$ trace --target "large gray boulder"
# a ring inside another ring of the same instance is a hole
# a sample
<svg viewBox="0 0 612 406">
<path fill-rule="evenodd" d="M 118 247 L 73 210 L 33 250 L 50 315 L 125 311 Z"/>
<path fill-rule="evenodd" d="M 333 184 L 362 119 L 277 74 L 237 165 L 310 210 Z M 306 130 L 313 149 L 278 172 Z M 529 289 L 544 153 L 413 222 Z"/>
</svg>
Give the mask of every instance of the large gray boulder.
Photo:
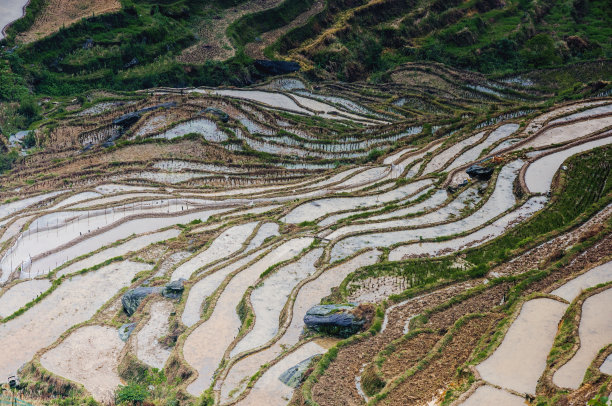
<svg viewBox="0 0 612 406">
<path fill-rule="evenodd" d="M 207 107 L 209 108 L 204 109 L 201 113 L 214 115 L 215 116 L 221 120 L 222 122 L 227 123 L 229 120 L 229 115 L 223 111 L 217 108 L 211 107 Z"/>
<path fill-rule="evenodd" d="M 313 359 L 316 355 L 308 358 L 302 361 L 296 365 L 290 368 L 284 372 L 279 376 L 279 380 L 289 387 L 293 388 L 297 388 L 302 384 L 305 379 L 305 374 L 311 364 Z"/>
<path fill-rule="evenodd" d="M 165 285 L 161 292 L 162 296 L 171 299 L 176 299 L 180 298 L 184 290 L 184 283 L 185 279 L 181 278 L 181 279 L 171 282 Z"/>
<path fill-rule="evenodd" d="M 121 300 L 124 310 L 129 316 L 133 315 L 138 308 L 143 299 L 152 294 L 160 294 L 164 297 L 170 299 L 177 299 L 181 297 L 184 290 L 184 286 L 185 279 L 181 279 L 167 283 L 165 286 L 147 287 L 139 287 L 128 291 L 122 296 Z"/>
<path fill-rule="evenodd" d="M 162 287 L 140 287 L 133 289 L 129 290 L 122 296 L 121 301 L 124 309 L 126 313 L 130 316 L 134 314 L 137 309 L 144 298 L 152 294 L 161 292 Z"/>
<path fill-rule="evenodd" d="M 466 171 L 466 172 L 470 177 L 475 178 L 481 180 L 486 180 L 490 179 L 494 171 L 495 170 L 491 167 L 484 167 L 480 165 L 471 165 Z"/>
<path fill-rule="evenodd" d="M 131 334 L 135 328 L 136 327 L 136 323 L 129 323 L 122 325 L 118 330 L 118 334 L 120 339 L 125 342 L 128 340 Z"/>
<path fill-rule="evenodd" d="M 149 107 L 138 110 L 133 112 L 127 113 L 113 120 L 112 124 L 116 126 L 121 126 L 125 130 L 135 123 L 146 113 L 163 108 L 167 109 L 172 108 L 177 106 L 177 102 L 166 102 Z"/>
<path fill-rule="evenodd" d="M 356 307 L 353 305 L 338 305 L 333 304 L 329 305 L 317 305 L 308 310 L 304 318 L 304 322 L 308 328 L 327 334 L 346 338 L 360 331 L 365 323 L 365 320 L 359 320 L 351 311 Z"/>
</svg>

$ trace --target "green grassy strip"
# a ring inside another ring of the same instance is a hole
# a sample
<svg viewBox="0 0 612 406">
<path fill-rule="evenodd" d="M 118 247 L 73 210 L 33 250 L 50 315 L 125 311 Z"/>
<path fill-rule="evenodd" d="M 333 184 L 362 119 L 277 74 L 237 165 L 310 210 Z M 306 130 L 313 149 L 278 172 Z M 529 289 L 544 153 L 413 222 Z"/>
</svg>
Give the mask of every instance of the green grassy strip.
<svg viewBox="0 0 612 406">
<path fill-rule="evenodd" d="M 562 172 L 564 187 L 556 190 L 553 196 L 554 201 L 551 206 L 535 216 L 530 220 L 511 230 L 490 244 L 468 251 L 466 258 L 469 262 L 477 264 L 487 264 L 492 261 L 499 263 L 509 259 L 517 247 L 532 247 L 536 239 L 553 231 L 563 229 L 577 220 L 600 210 L 608 204 L 611 199 L 612 185 L 612 147 L 605 147 L 570 160 L 567 172 Z"/>
</svg>

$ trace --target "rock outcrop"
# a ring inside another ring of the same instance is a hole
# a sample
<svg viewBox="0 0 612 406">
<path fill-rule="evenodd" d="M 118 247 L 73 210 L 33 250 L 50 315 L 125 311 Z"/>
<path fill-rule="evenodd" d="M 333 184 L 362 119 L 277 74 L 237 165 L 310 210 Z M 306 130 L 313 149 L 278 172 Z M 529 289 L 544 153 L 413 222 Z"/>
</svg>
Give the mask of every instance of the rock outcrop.
<svg viewBox="0 0 612 406">
<path fill-rule="evenodd" d="M 180 298 L 184 290 L 184 283 L 185 279 L 182 278 L 176 281 L 173 281 L 165 285 L 161 292 L 162 296 L 171 299 L 176 299 Z"/>
<path fill-rule="evenodd" d="M 355 316 L 352 312 L 356 307 L 353 305 L 333 305 L 317 305 L 308 310 L 304 318 L 304 322 L 308 328 L 327 334 L 342 337 L 348 337 L 360 331 L 365 324 L 365 320 Z"/>
<path fill-rule="evenodd" d="M 124 309 L 126 313 L 130 316 L 134 314 L 138 308 L 143 299 L 152 294 L 156 293 L 160 293 L 162 289 L 161 287 L 139 287 L 128 291 L 122 296 L 121 301 Z"/>
<path fill-rule="evenodd" d="M 289 387 L 294 388 L 298 388 L 302 384 L 306 377 L 306 373 L 312 361 L 316 356 L 316 355 L 304 360 L 284 372 L 279 376 L 279 380 Z"/>
<path fill-rule="evenodd" d="M 160 294 L 164 297 L 170 299 L 177 299 L 181 297 L 185 287 L 183 285 L 185 280 L 181 278 L 181 279 L 167 283 L 165 286 L 149 287 L 139 287 L 128 291 L 122 296 L 121 301 L 125 312 L 130 316 L 135 313 L 143 299 L 152 294 Z"/>
<path fill-rule="evenodd" d="M 466 172 L 470 177 L 475 178 L 481 180 L 486 180 L 490 179 L 493 173 L 494 169 L 490 167 L 485 167 L 478 165 L 471 165 L 466 171 Z"/>
<path fill-rule="evenodd" d="M 135 328 L 137 324 L 135 323 L 129 323 L 122 325 L 118 330 L 118 334 L 120 339 L 125 342 L 128 340 L 131 334 Z"/>
<path fill-rule="evenodd" d="M 224 123 L 227 123 L 229 120 L 229 115 L 220 109 L 213 107 L 208 107 L 201 112 L 201 114 L 210 114 L 215 116 Z"/>
</svg>

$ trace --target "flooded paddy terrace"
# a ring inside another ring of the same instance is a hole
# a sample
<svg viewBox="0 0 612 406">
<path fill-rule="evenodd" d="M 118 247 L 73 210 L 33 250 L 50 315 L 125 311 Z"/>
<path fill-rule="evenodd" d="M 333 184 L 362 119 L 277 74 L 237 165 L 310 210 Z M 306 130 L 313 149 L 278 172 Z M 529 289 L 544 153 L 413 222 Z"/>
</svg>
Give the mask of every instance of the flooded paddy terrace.
<svg viewBox="0 0 612 406">
<path fill-rule="evenodd" d="M 383 114 L 375 103 L 298 88 L 284 89 L 188 89 L 184 94 L 190 108 L 170 107 L 162 114 L 143 115 L 137 127 L 126 135 L 150 140 L 140 145 L 143 155 L 122 172 L 112 155 L 112 164 L 98 161 L 85 149 L 70 159 L 75 171 L 61 175 L 76 182 L 39 184 L 33 191 L 8 179 L 13 191 L 0 206 L 2 237 L 0 308 L 0 375 L 9 376 L 34 359 L 51 373 L 81 384 L 97 400 L 106 404 L 117 386 L 126 382 L 118 367 L 128 353 L 152 369 L 178 363 L 192 374 L 176 386 L 188 400 L 207 394 L 217 404 L 288 404 L 296 389 L 278 380 L 284 373 L 312 357 L 324 354 L 339 341 L 305 331 L 304 316 L 310 308 L 330 298 L 341 302 L 349 296 L 340 286 L 349 276 L 379 263 L 403 264 L 414 258 L 460 257 L 465 249 L 489 244 L 548 207 L 554 178 L 570 157 L 609 146 L 609 103 L 588 103 L 533 115 L 523 130 L 515 116 L 439 139 L 425 133 L 428 122 L 401 121 L 399 113 Z M 534 395 L 559 324 L 568 307 L 585 289 L 611 281 L 608 268 L 597 268 L 568 282 L 547 297 L 532 298 L 521 305 L 503 340 L 491 356 L 474 366 L 483 382 L 462 404 L 520 404 L 521 396 Z M 581 348 L 551 378 L 559 387 L 578 388 L 591 361 L 612 338 L 596 310 L 609 305 L 608 289 L 584 300 L 579 330 Z M 127 289 L 162 287 L 175 281 L 185 289 L 173 300 L 154 293 L 129 316 L 121 309 L 120 299 Z M 474 179 L 454 190 L 446 190 L 446 172 L 467 177 L 464 168 L 483 159 L 491 151 L 501 159 L 483 163 L 494 168 L 491 179 Z M 398 293 L 397 288 L 373 287 L 371 292 L 364 288 L 354 298 L 380 305 L 387 297 L 376 292 Z M 379 335 L 410 331 L 410 319 L 403 318 L 401 325 L 388 318 Z M 101 106 L 95 113 L 116 120 L 122 108 L 139 106 Z M 127 342 L 120 340 L 116 326 L 128 322 L 137 325 Z M 169 89 L 159 89 L 155 102 L 179 97 Z M 223 105 L 228 117 L 203 112 L 206 107 Z M 96 168 L 101 177 L 77 183 L 88 176 L 85 168 Z M 90 112 L 81 111 L 69 120 L 90 120 Z M 551 148 L 558 148 L 534 157 L 524 154 Z M 119 154 L 94 145 L 94 153 Z M 488 284 L 478 278 L 470 287 Z M 168 336 L 176 333 L 175 341 L 168 345 Z M 187 149 L 196 138 L 199 148 Z M 356 373 L 349 378 L 353 391 Z"/>
</svg>

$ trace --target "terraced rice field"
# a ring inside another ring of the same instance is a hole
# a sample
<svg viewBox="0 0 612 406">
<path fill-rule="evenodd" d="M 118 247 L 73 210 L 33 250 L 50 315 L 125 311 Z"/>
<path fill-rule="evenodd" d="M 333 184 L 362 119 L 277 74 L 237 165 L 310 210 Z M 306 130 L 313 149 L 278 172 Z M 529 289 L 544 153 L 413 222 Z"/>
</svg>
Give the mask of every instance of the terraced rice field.
<svg viewBox="0 0 612 406">
<path fill-rule="evenodd" d="M 3 179 L 0 315 L 0 380 L 18 371 L 26 382 L 44 371 L 82 395 L 90 394 L 100 403 L 113 403 L 116 386 L 132 383 L 130 364 L 151 371 L 163 370 L 168 379 L 159 385 L 180 394 L 181 403 L 256 405 L 311 404 L 519 405 L 530 399 L 553 396 L 590 396 L 610 372 L 610 258 L 610 105 L 596 100 L 543 108 L 535 102 L 528 114 L 508 113 L 495 120 L 466 118 L 459 127 L 427 115 L 417 120 L 382 107 L 383 99 L 359 94 L 357 88 L 332 94 L 309 88 L 306 82 L 292 77 L 300 86 L 287 88 L 277 81 L 256 89 L 156 89 L 128 104 L 105 102 L 67 115 L 65 125 L 76 132 L 49 128 L 63 161 L 30 161 Z M 304 329 L 306 311 L 321 303 L 353 302 L 368 314 L 367 331 L 345 341 Z M 312 357 L 304 385 L 287 386 L 278 377 Z M 154 288 L 129 317 L 121 300 L 127 289 Z M 131 126 L 118 130 L 127 142 L 117 142 L 115 127 L 123 115 L 146 109 Z M 465 169 L 477 163 L 491 168 L 490 177 L 470 178 Z M 174 281 L 185 290 L 168 298 L 157 291 Z M 118 327 L 129 326 L 130 336 L 119 338 Z M 35 178 L 40 171 L 57 172 L 57 176 Z M 588 369 L 589 389 L 581 390 Z"/>
<path fill-rule="evenodd" d="M 4 38 L 4 32 L 7 26 L 16 20 L 22 17 L 24 13 L 24 8 L 28 2 L 27 0 L 22 0 L 18 1 L 4 2 L 0 5 L 0 15 L 2 16 L 0 19 L 0 39 Z"/>
</svg>

